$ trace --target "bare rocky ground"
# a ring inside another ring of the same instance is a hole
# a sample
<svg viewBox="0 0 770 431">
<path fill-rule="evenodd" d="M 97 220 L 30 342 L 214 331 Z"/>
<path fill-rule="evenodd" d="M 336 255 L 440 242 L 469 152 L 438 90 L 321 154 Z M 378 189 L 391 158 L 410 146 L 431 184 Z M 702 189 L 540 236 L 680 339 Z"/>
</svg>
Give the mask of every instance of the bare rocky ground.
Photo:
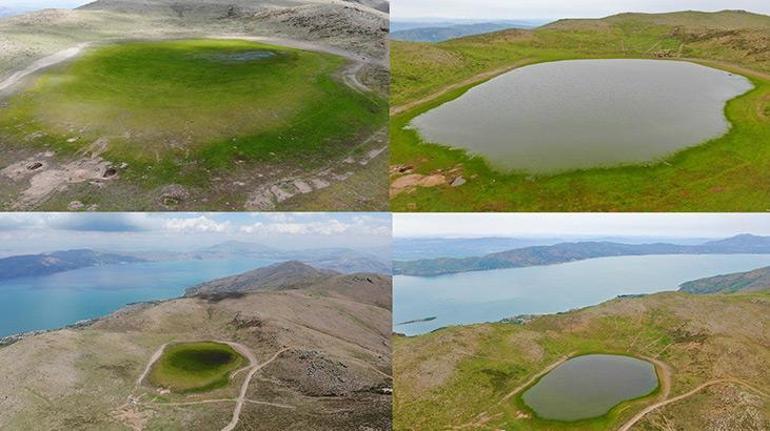
<svg viewBox="0 0 770 431">
<path fill-rule="evenodd" d="M 245 400 L 233 430 L 311 429 L 316 430 L 389 430 L 391 426 L 391 377 L 390 346 L 391 314 L 390 309 L 375 305 L 377 294 L 370 300 L 331 286 L 317 286 L 311 289 L 253 293 L 216 301 L 197 298 L 187 298 L 126 308 L 86 328 L 61 330 L 27 337 L 0 350 L 0 429 L 19 430 L 225 430 L 233 419 L 235 403 L 249 370 L 240 370 L 233 375 L 231 386 L 204 393 L 178 395 L 149 385 L 140 378 L 158 348 L 168 342 L 215 340 L 236 343 L 246 349 L 262 367 L 256 371 L 246 387 Z M 389 291 L 390 280 L 383 279 L 382 284 L 368 289 Z"/>
<path fill-rule="evenodd" d="M 333 53 L 347 57 L 350 63 L 339 78 L 358 91 L 371 91 L 385 98 L 389 76 L 387 60 L 388 3 L 376 0 L 349 1 L 335 0 L 278 0 L 260 1 L 230 0 L 178 1 L 100 0 L 77 10 L 48 10 L 0 20 L 0 82 L 5 82 L 42 59 L 87 44 L 107 43 L 119 40 L 200 37 L 263 38 L 274 43 Z M 279 210 L 295 195 L 312 207 L 317 190 L 334 196 L 330 210 L 361 209 L 384 210 L 388 207 L 386 191 L 378 190 L 384 186 L 362 173 L 386 157 L 387 138 L 383 129 L 372 136 L 359 136 L 350 154 L 341 154 L 338 159 L 325 161 L 324 168 L 309 172 L 290 166 L 236 166 L 230 171 L 214 177 L 211 186 L 195 189 L 169 184 L 147 191 L 121 180 L 120 171 L 129 167 L 99 159 L 99 141 L 93 143 L 94 150 L 75 159 L 48 151 L 10 149 L 19 145 L 3 145 L 0 136 L 0 209 L 11 210 L 120 210 L 177 210 L 200 209 L 235 210 Z M 0 90 L 0 103 L 13 89 Z M 32 144 L 42 136 L 29 136 L 24 139 Z M 38 168 L 25 170 L 20 167 L 39 164 Z M 22 83 L 33 78 L 33 74 L 21 78 Z M 358 191 L 354 194 L 344 192 L 352 188 Z M 331 187 L 344 181 L 347 185 Z"/>
</svg>

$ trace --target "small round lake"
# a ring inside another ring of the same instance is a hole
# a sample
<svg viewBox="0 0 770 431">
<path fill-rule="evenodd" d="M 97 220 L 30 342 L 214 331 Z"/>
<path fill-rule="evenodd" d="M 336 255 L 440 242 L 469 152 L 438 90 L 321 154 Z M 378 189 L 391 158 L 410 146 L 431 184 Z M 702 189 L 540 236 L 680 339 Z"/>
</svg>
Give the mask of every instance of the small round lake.
<svg viewBox="0 0 770 431">
<path fill-rule="evenodd" d="M 631 357 L 617 355 L 593 354 L 572 358 L 548 373 L 522 395 L 522 399 L 527 406 L 533 410 L 538 417 L 549 420 L 574 421 L 603 416 L 619 403 L 649 395 L 658 387 L 657 373 L 652 363 Z"/>
<path fill-rule="evenodd" d="M 724 114 L 726 102 L 754 88 L 748 79 L 723 71 L 687 62 L 655 60 L 575 60 L 537 64 L 514 70 L 473 88 L 460 97 L 416 117 L 410 124 L 427 141 L 464 149 L 488 160 L 498 170 L 546 174 L 569 170 L 652 162 L 683 149 L 723 135 L 731 127 Z"/>
</svg>

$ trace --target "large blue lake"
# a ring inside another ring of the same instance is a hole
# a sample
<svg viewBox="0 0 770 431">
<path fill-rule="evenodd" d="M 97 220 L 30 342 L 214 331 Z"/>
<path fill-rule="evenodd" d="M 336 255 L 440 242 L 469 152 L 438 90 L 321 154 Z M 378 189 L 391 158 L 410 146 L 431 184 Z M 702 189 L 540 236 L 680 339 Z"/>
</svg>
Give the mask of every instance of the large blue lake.
<svg viewBox="0 0 770 431">
<path fill-rule="evenodd" d="M 394 330 L 409 335 L 414 335 L 451 325 L 491 322 L 522 314 L 546 314 L 594 305 L 624 294 L 641 294 L 677 290 L 681 283 L 700 278 L 729 273 L 746 271 L 770 265 L 770 255 L 667 255 L 663 256 L 635 256 L 602 258 L 563 264 L 456 274 L 434 277 L 394 276 Z M 432 317 L 436 320 L 403 325 L 399 323 Z"/>
<path fill-rule="evenodd" d="M 202 282 L 247 271 L 273 263 L 273 261 L 254 259 L 229 259 L 225 260 L 205 260 L 155 262 L 94 267 L 59 273 L 47 276 L 22 278 L 0 282 L 0 337 L 27 331 L 59 328 L 78 321 L 107 315 L 130 303 L 143 301 L 167 299 L 181 296 L 186 288 Z"/>
</svg>

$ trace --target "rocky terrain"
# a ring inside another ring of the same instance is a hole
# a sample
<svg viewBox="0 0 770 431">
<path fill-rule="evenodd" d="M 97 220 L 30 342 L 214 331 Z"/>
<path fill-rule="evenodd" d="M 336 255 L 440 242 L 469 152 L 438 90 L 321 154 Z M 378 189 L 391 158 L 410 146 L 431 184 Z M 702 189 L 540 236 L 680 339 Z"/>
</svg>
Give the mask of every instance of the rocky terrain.
<svg viewBox="0 0 770 431">
<path fill-rule="evenodd" d="M 390 309 L 380 298 L 390 291 L 390 278 L 365 275 L 338 275 L 320 282 L 299 280 L 293 263 L 283 267 L 292 289 L 278 287 L 281 269 L 277 266 L 271 273 L 271 290 L 259 289 L 265 282 L 254 276 L 252 288 L 247 284 L 238 285 L 239 295 L 216 298 L 197 296 L 129 307 L 83 328 L 61 330 L 27 337 L 0 349 L 0 429 L 152 430 L 262 430 L 293 429 L 334 430 L 389 430 L 391 426 Z M 204 393 L 176 394 L 152 386 L 144 379 L 167 343 L 210 340 L 230 344 L 249 359 L 251 365 L 232 374 L 230 386 Z"/>
</svg>

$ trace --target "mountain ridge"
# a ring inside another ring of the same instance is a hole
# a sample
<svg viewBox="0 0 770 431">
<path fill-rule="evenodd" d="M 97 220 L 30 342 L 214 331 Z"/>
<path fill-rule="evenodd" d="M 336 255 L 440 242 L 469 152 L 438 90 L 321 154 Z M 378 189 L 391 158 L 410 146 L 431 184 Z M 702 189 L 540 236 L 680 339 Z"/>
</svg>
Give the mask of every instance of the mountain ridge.
<svg viewBox="0 0 770 431">
<path fill-rule="evenodd" d="M 88 267 L 112 264 L 137 263 L 147 261 L 137 257 L 112 253 L 103 253 L 88 249 L 73 249 L 46 253 L 11 256 L 0 259 L 0 280 L 6 280 L 23 277 L 47 275 Z"/>
<path fill-rule="evenodd" d="M 720 240 L 708 241 L 698 245 L 682 245 L 669 243 L 629 244 L 600 241 L 566 242 L 548 246 L 534 246 L 515 249 L 474 257 L 425 259 L 410 261 L 394 261 L 394 275 L 435 276 L 454 273 L 491 270 L 564 263 L 603 257 L 678 254 L 770 254 L 770 237 L 765 237 L 747 234 L 742 234 Z"/>
</svg>

